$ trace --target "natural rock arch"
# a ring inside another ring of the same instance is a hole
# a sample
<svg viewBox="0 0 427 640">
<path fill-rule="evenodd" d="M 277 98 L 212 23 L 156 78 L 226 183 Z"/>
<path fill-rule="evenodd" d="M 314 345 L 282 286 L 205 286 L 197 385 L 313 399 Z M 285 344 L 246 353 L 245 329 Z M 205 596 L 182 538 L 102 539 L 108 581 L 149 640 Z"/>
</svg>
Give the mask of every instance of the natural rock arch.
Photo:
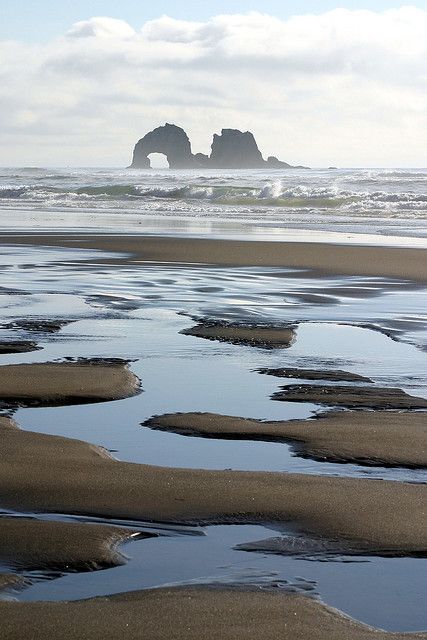
<svg viewBox="0 0 427 640">
<path fill-rule="evenodd" d="M 233 129 L 222 129 L 220 135 L 214 134 L 210 157 L 202 153 L 192 154 L 190 141 L 185 131 L 176 125 L 167 123 L 148 133 L 138 141 L 134 148 L 133 157 L 131 168 L 151 169 L 149 154 L 158 153 L 165 155 L 171 169 L 211 168 L 230 169 L 256 169 L 269 168 L 273 169 L 308 168 L 300 166 L 294 167 L 271 156 L 266 160 L 264 160 L 252 133 Z"/>
<path fill-rule="evenodd" d="M 151 169 L 161 169 L 161 170 L 170 168 L 167 157 L 164 153 L 153 152 L 147 155 L 150 162 Z"/>
<path fill-rule="evenodd" d="M 191 146 L 189 138 L 183 129 L 173 124 L 166 123 L 164 126 L 159 127 L 148 133 L 141 139 L 139 140 L 134 149 L 132 167 L 139 168 L 150 168 L 151 166 L 148 155 L 152 153 L 160 153 L 165 155 L 171 169 L 187 168 L 193 166 L 194 160 L 191 150 Z"/>
</svg>

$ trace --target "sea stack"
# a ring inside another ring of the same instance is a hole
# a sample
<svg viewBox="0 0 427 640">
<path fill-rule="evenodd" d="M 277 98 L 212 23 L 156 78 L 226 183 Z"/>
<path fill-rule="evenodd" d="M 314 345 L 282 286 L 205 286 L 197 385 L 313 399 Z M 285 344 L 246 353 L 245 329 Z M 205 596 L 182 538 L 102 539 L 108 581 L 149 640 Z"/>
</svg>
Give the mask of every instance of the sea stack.
<svg viewBox="0 0 427 640">
<path fill-rule="evenodd" d="M 244 132 L 236 129 L 222 129 L 221 134 L 214 134 L 210 156 L 201 153 L 193 154 L 189 138 L 184 129 L 173 124 L 166 123 L 165 125 L 155 128 L 138 141 L 134 148 L 131 168 L 147 169 L 151 168 L 150 160 L 148 156 L 152 153 L 160 153 L 165 155 L 171 169 L 211 168 L 229 169 L 298 168 L 307 168 L 305 167 L 295 167 L 272 156 L 264 160 L 252 133 L 248 131 Z"/>
<path fill-rule="evenodd" d="M 148 133 L 142 138 L 138 142 L 135 146 L 133 154 L 132 167 L 137 168 L 150 168 L 150 162 L 148 155 L 152 153 L 161 153 L 166 156 L 171 169 L 191 168 L 195 166 L 194 157 L 191 152 L 191 143 L 185 131 L 181 128 L 172 124 L 167 123 L 163 126 L 161 126 Z"/>
</svg>

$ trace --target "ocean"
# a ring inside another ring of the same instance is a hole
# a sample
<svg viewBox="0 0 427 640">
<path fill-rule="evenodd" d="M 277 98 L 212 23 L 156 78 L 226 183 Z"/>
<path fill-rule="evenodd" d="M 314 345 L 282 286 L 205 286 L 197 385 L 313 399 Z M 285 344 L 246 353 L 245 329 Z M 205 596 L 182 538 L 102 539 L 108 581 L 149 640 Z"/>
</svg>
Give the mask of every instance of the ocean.
<svg viewBox="0 0 427 640">
<path fill-rule="evenodd" d="M 217 225 L 242 234 L 255 230 L 270 234 L 282 234 L 284 230 L 373 234 L 383 236 L 427 238 L 427 169 L 358 169 L 230 171 L 206 170 L 189 171 L 109 169 L 2 168 L 0 172 L 0 198 L 1 224 L 10 227 L 45 228 L 74 226 L 131 229 L 141 225 L 149 231 L 161 228 L 185 228 L 187 232 L 198 231 L 215 232 Z"/>
</svg>

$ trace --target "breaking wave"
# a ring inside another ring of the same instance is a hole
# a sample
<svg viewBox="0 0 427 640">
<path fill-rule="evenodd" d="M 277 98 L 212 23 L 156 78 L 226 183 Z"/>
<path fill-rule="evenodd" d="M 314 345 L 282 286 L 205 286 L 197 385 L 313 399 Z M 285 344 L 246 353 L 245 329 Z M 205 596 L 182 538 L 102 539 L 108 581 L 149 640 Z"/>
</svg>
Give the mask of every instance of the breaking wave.
<svg viewBox="0 0 427 640">
<path fill-rule="evenodd" d="M 393 207 L 397 209 L 427 209 L 427 194 L 409 192 L 365 191 L 342 190 L 335 187 L 284 186 L 282 181 L 274 181 L 262 187 L 210 186 L 192 184 L 170 187 L 147 187 L 129 184 L 115 184 L 91 186 L 83 186 L 71 189 L 43 185 L 0 186 L 0 200 L 38 201 L 46 204 L 72 201 L 77 205 L 79 200 L 86 204 L 91 200 L 95 202 L 99 200 L 112 203 L 133 200 L 181 200 L 185 201 L 200 200 L 214 201 L 218 203 L 231 206 L 248 205 L 300 208 L 342 208 L 349 211 L 359 208 L 366 209 L 385 209 Z"/>
<path fill-rule="evenodd" d="M 273 171 L 197 172 L 191 171 L 139 172 L 123 169 L 79 169 L 5 168 L 0 170 L 0 210 L 31 212 L 34 224 L 43 224 L 43 212 L 49 213 L 53 220 L 58 212 L 67 214 L 67 218 L 61 215 L 59 220 L 69 220 L 74 211 L 80 216 L 111 215 L 112 224 L 121 224 L 119 215 L 133 216 L 133 220 L 146 216 L 150 218 L 173 217 L 192 219 L 237 221 L 238 225 L 247 224 L 259 226 L 334 230 L 343 229 L 354 232 L 427 236 L 427 170 L 351 170 Z M 91 224 L 97 225 L 93 217 Z"/>
</svg>

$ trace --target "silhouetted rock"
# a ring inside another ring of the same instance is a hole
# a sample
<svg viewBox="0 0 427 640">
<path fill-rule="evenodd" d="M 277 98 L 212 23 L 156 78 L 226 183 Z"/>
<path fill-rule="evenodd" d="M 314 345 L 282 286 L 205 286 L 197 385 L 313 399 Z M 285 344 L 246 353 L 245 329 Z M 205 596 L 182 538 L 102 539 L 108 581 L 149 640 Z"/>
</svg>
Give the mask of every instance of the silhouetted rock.
<svg viewBox="0 0 427 640">
<path fill-rule="evenodd" d="M 269 156 L 267 159 L 266 164 L 272 168 L 291 168 L 293 167 L 289 164 L 285 162 L 278 160 L 278 158 L 274 156 Z"/>
<path fill-rule="evenodd" d="M 170 168 L 175 169 L 202 168 L 242 169 L 271 168 L 275 169 L 282 168 L 289 169 L 294 167 L 271 156 L 265 162 L 251 131 L 244 132 L 234 129 L 222 129 L 221 134 L 214 134 L 210 157 L 201 153 L 193 155 L 191 151 L 191 143 L 185 131 L 176 125 L 167 123 L 163 126 L 159 127 L 148 133 L 136 143 L 133 154 L 131 168 L 150 168 L 149 153 L 163 153 L 167 158 Z"/>
<path fill-rule="evenodd" d="M 214 134 L 211 150 L 210 162 L 213 167 L 224 168 L 262 168 L 265 164 L 252 133 L 248 132 L 243 132 L 233 129 L 222 129 L 221 135 Z"/>
<path fill-rule="evenodd" d="M 189 138 L 183 129 L 173 124 L 166 123 L 164 126 L 159 127 L 148 133 L 135 145 L 133 156 L 132 167 L 139 168 L 150 168 L 150 162 L 148 155 L 152 153 L 161 153 L 166 156 L 170 167 L 174 169 L 189 168 L 196 166 L 195 159 L 191 152 L 191 146 Z"/>
<path fill-rule="evenodd" d="M 197 166 L 204 167 L 209 167 L 210 165 L 210 159 L 208 155 L 200 153 L 196 153 L 198 154 L 195 154 L 194 158 L 196 162 Z"/>
</svg>

